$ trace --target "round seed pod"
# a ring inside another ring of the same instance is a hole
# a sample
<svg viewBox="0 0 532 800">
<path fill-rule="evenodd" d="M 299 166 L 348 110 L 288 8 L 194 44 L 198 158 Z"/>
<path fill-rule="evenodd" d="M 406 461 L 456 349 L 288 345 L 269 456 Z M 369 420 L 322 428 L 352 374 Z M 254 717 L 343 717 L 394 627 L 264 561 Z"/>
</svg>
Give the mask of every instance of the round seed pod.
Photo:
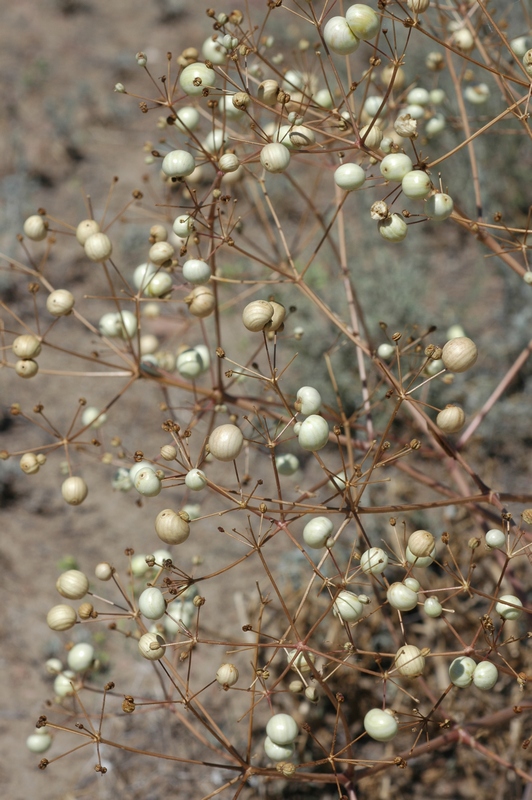
<svg viewBox="0 0 532 800">
<path fill-rule="evenodd" d="M 76 672 L 82 672 L 90 668 L 94 660 L 94 647 L 89 643 L 82 642 L 75 645 L 69 652 L 67 658 L 67 662 L 70 669 Z"/>
<path fill-rule="evenodd" d="M 388 555 L 382 548 L 374 547 L 365 551 L 362 555 L 360 561 L 360 565 L 363 572 L 367 574 L 380 574 L 385 570 L 388 564 Z"/>
<path fill-rule="evenodd" d="M 58 317 L 67 315 L 71 312 L 75 302 L 73 295 L 67 290 L 60 290 L 62 289 L 51 292 L 46 301 L 46 308 L 51 315 Z"/>
<path fill-rule="evenodd" d="M 189 215 L 184 215 L 175 219 L 173 223 L 172 228 L 175 234 L 179 237 L 184 239 L 188 238 L 195 228 L 194 225 L 194 219 Z"/>
<path fill-rule="evenodd" d="M 149 282 L 145 290 L 146 297 L 163 297 L 171 292 L 173 281 L 171 274 L 163 271 L 160 271 L 154 275 Z M 157 244 L 167 244 L 164 242 L 160 242 Z"/>
<path fill-rule="evenodd" d="M 293 717 L 287 714 L 275 714 L 268 722 L 266 726 L 266 733 L 273 743 L 281 747 L 284 747 L 294 742 L 298 735 L 299 731 L 297 723 Z"/>
<path fill-rule="evenodd" d="M 19 463 L 22 470 L 25 474 L 35 474 L 39 471 L 40 465 L 35 454 L 31 453 L 25 453 L 21 458 Z"/>
<path fill-rule="evenodd" d="M 264 80 L 259 84 L 257 92 L 257 99 L 261 102 L 270 107 L 273 107 L 276 103 L 279 90 L 279 85 L 277 81 L 272 79 Z"/>
<path fill-rule="evenodd" d="M 495 665 L 488 661 L 481 661 L 475 668 L 473 674 L 473 682 L 476 687 L 484 691 L 489 691 L 494 687 L 498 679 L 498 671 Z"/>
<path fill-rule="evenodd" d="M 195 158 L 191 153 L 183 150 L 173 150 L 164 157 L 162 164 L 162 170 L 168 177 L 177 178 L 185 177 L 191 174 L 196 167 Z"/>
<path fill-rule="evenodd" d="M 148 256 L 151 263 L 157 266 L 166 266 L 170 265 L 175 252 L 174 247 L 168 242 L 157 242 L 151 246 Z"/>
<path fill-rule="evenodd" d="M 160 589 L 156 587 L 149 587 L 141 593 L 138 602 L 138 606 L 142 615 L 149 619 L 156 620 L 161 618 L 164 616 L 166 609 L 166 601 Z"/>
<path fill-rule="evenodd" d="M 81 504 L 87 496 L 88 492 L 88 487 L 84 480 L 78 476 L 71 476 L 64 481 L 61 487 L 61 491 L 63 498 L 68 504 L 76 506 Z"/>
<path fill-rule="evenodd" d="M 75 609 L 65 604 L 58 604 L 50 609 L 47 615 L 46 620 L 48 627 L 56 631 L 60 631 L 67 630 L 73 627 L 77 621 L 77 615 Z"/>
<path fill-rule="evenodd" d="M 221 65 L 225 64 L 227 60 L 228 54 L 227 50 L 219 40 L 214 40 L 211 36 L 204 41 L 202 48 L 202 54 L 204 58 L 212 63 L 212 64 Z"/>
<path fill-rule="evenodd" d="M 190 348 L 180 353 L 177 358 L 176 365 L 177 369 L 182 376 L 191 379 L 193 379 L 201 375 L 204 370 L 204 364 L 199 353 L 194 348 Z"/>
<path fill-rule="evenodd" d="M 180 74 L 179 81 L 181 87 L 186 94 L 190 96 L 201 96 L 205 88 L 210 88 L 214 86 L 216 76 L 215 71 L 200 62 L 196 62 L 186 66 Z"/>
<path fill-rule="evenodd" d="M 160 634 L 154 633 L 147 633 L 142 635 L 138 643 L 139 651 L 144 658 L 155 661 L 161 659 L 165 653 L 165 640 Z"/>
<path fill-rule="evenodd" d="M 15 367 L 15 371 L 18 376 L 27 379 L 34 377 L 37 373 L 39 368 L 38 364 L 35 360 L 31 359 L 23 359 L 16 362 Z"/>
<path fill-rule="evenodd" d="M 345 17 L 339 16 L 334 16 L 329 19 L 323 30 L 323 38 L 328 48 L 334 53 L 341 55 L 347 55 L 356 51 L 359 46 L 360 41 L 350 27 Z"/>
<path fill-rule="evenodd" d="M 345 590 L 340 592 L 333 605 L 333 609 L 336 614 L 342 621 L 349 622 L 356 622 L 362 615 L 364 611 L 363 605 L 355 594 L 349 591 Z"/>
<path fill-rule="evenodd" d="M 56 590 L 64 597 L 70 599 L 81 599 L 87 594 L 89 587 L 89 578 L 82 572 L 76 569 L 72 569 L 64 572 L 60 575 L 56 582 Z"/>
<path fill-rule="evenodd" d="M 38 728 L 35 733 L 29 736 L 26 740 L 26 745 L 30 752 L 37 753 L 44 753 L 49 749 L 53 741 L 51 735 L 47 732 L 45 728 Z"/>
<path fill-rule="evenodd" d="M 452 42 L 457 49 L 463 52 L 468 53 L 472 51 L 476 45 L 472 34 L 468 28 L 462 27 L 454 31 L 452 37 Z"/>
<path fill-rule="evenodd" d="M 100 562 L 95 568 L 95 574 L 96 578 L 102 581 L 107 581 L 111 579 L 114 572 L 114 568 L 107 562 Z"/>
<path fill-rule="evenodd" d="M 428 139 L 434 138 L 446 128 L 447 124 L 446 120 L 443 114 L 439 113 L 427 120 L 425 127 L 425 133 Z"/>
<path fill-rule="evenodd" d="M 220 171 L 227 173 L 233 173 L 239 168 L 240 164 L 240 159 L 233 153 L 226 153 L 220 157 L 218 164 Z"/>
<path fill-rule="evenodd" d="M 452 213 L 454 209 L 454 204 L 452 198 L 447 194 L 439 192 L 427 198 L 424 202 L 424 212 L 429 218 L 435 221 L 442 221 L 448 218 Z"/>
<path fill-rule="evenodd" d="M 430 4 L 430 0 L 407 0 L 407 5 L 409 9 L 415 13 L 424 13 L 428 9 Z"/>
<path fill-rule="evenodd" d="M 84 409 L 81 419 L 83 425 L 89 425 L 93 429 L 97 429 L 103 425 L 107 421 L 107 416 L 105 413 L 101 413 L 98 408 L 89 406 Z"/>
<path fill-rule="evenodd" d="M 211 315 L 215 309 L 216 303 L 214 294 L 211 289 L 205 286 L 197 286 L 192 291 L 185 299 L 191 314 L 199 318 L 205 318 Z"/>
<path fill-rule="evenodd" d="M 426 197 L 429 193 L 431 189 L 431 181 L 429 175 L 425 172 L 421 170 L 413 170 L 405 175 L 402 180 L 402 190 L 406 197 L 413 199 L 421 199 Z"/>
<path fill-rule="evenodd" d="M 322 417 L 318 415 L 309 415 L 302 423 L 298 436 L 299 445 L 305 450 L 313 452 L 320 450 L 327 444 L 329 436 L 329 427 L 327 421 Z"/>
<path fill-rule="evenodd" d="M 465 422 L 465 414 L 462 408 L 457 405 L 449 404 L 443 410 L 439 412 L 436 418 L 436 424 L 443 432 L 449 434 L 458 432 L 463 426 Z"/>
<path fill-rule="evenodd" d="M 401 182 L 407 173 L 413 171 L 413 165 L 411 160 L 406 154 L 400 153 L 391 153 L 383 158 L 380 164 L 380 170 L 383 177 L 388 180 L 396 182 Z"/>
<path fill-rule="evenodd" d="M 216 427 L 209 436 L 209 450 L 213 457 L 218 460 L 223 462 L 227 462 L 235 460 L 241 452 L 244 440 L 241 430 L 235 425 L 229 423 Z"/>
<path fill-rule="evenodd" d="M 503 531 L 496 529 L 492 529 L 487 532 L 485 536 L 486 544 L 491 548 L 504 548 L 506 543 L 506 537 Z"/>
<path fill-rule="evenodd" d="M 176 113 L 176 119 L 174 123 L 177 128 L 182 132 L 187 133 L 193 131 L 198 127 L 200 120 L 200 115 L 196 108 L 190 106 L 186 106 L 179 109 Z"/>
<path fill-rule="evenodd" d="M 354 4 L 347 9 L 345 13 L 346 20 L 351 30 L 358 39 L 365 40 L 374 38 L 379 30 L 380 18 L 372 8 L 364 4 Z"/>
<path fill-rule="evenodd" d="M 289 150 L 282 144 L 278 142 L 273 142 L 265 145 L 260 152 L 260 163 L 269 173 L 282 173 L 287 169 L 291 158 Z"/>
<path fill-rule="evenodd" d="M 262 300 L 257 300 L 246 305 L 242 314 L 242 320 L 245 327 L 252 332 L 258 332 L 265 329 L 272 318 L 274 313 L 274 307 L 270 302 Z"/>
<path fill-rule="evenodd" d="M 14 355 L 21 359 L 32 359 L 39 355 L 41 351 L 41 344 L 38 338 L 31 334 L 26 334 L 19 336 L 13 341 L 12 348 Z"/>
<path fill-rule="evenodd" d="M 282 331 L 284 327 L 284 322 L 286 315 L 286 310 L 283 305 L 274 301 L 271 301 L 271 305 L 273 309 L 273 316 L 267 324 L 265 329 L 269 332 L 273 332 Z"/>
<path fill-rule="evenodd" d="M 142 495 L 152 497 L 156 496 L 162 491 L 162 485 L 161 481 L 154 470 L 149 467 L 146 467 L 137 473 L 134 482 L 135 489 Z"/>
<path fill-rule="evenodd" d="M 100 226 L 95 220 L 91 219 L 81 220 L 76 229 L 76 238 L 80 245 L 84 246 L 88 238 L 92 235 L 100 232 Z"/>
<path fill-rule="evenodd" d="M 93 262 L 97 263 L 106 261 L 112 255 L 112 244 L 108 236 L 104 233 L 98 232 L 90 235 L 86 240 L 84 244 L 84 249 L 87 256 Z"/>
<path fill-rule="evenodd" d="M 288 453 L 277 456 L 275 460 L 276 468 L 279 474 L 287 476 L 293 475 L 299 468 L 300 464 L 296 456 L 290 453 Z"/>
<path fill-rule="evenodd" d="M 365 126 L 360 129 L 360 135 L 366 146 L 373 149 L 377 149 L 380 147 L 383 137 L 383 130 L 379 125 L 373 124 L 372 126 L 368 125 Z"/>
<path fill-rule="evenodd" d="M 394 738 L 398 730 L 398 725 L 391 711 L 378 708 L 373 708 L 364 716 L 364 727 L 369 736 L 377 741 L 383 742 L 387 742 Z"/>
<path fill-rule="evenodd" d="M 476 346 L 472 340 L 467 337 L 457 337 L 445 343 L 442 352 L 442 358 L 445 368 L 453 372 L 459 373 L 464 372 L 474 365 L 478 356 L 478 351 Z"/>
<path fill-rule="evenodd" d="M 177 513 L 171 509 L 163 509 L 157 516 L 155 522 L 155 529 L 159 538 L 167 544 L 180 544 L 187 540 L 190 534 L 190 526 L 186 515 L 182 515 Z"/>
<path fill-rule="evenodd" d="M 338 187 L 346 191 L 352 191 L 360 188 L 364 183 L 366 179 L 366 174 L 364 169 L 357 164 L 353 163 L 344 163 L 335 170 L 334 177 L 334 181 Z"/>
<path fill-rule="evenodd" d="M 406 586 L 413 591 L 417 593 L 421 589 L 420 584 L 418 580 L 412 577 L 406 577 L 404 580 L 404 585 Z"/>
<path fill-rule="evenodd" d="M 416 607 L 418 600 L 418 596 L 417 592 L 413 590 L 403 583 L 397 582 L 391 584 L 387 591 L 387 598 L 390 605 L 398 610 L 403 612 L 411 610 Z"/>
<path fill-rule="evenodd" d="M 314 549 L 320 549 L 325 546 L 334 528 L 332 521 L 328 517 L 318 516 L 310 520 L 305 526 L 303 530 L 303 539 L 308 546 Z"/>
<path fill-rule="evenodd" d="M 298 389 L 294 406 L 297 412 L 307 415 L 316 414 L 320 409 L 322 401 L 321 395 L 314 387 L 308 386 L 303 386 Z"/>
<path fill-rule="evenodd" d="M 87 620 L 91 618 L 95 618 L 97 615 L 92 604 L 87 602 L 81 604 L 78 608 L 78 614 L 81 620 Z"/>
<path fill-rule="evenodd" d="M 216 673 L 216 680 L 222 687 L 230 687 L 236 684 L 239 678 L 239 673 L 237 668 L 232 663 L 223 663 L 218 669 Z"/>
<path fill-rule="evenodd" d="M 398 243 L 404 240 L 408 231 L 407 225 L 401 214 L 393 213 L 384 220 L 379 221 L 378 228 L 380 235 L 389 242 L 394 243 Z"/>
<path fill-rule="evenodd" d="M 425 665 L 425 658 L 417 647 L 413 645 L 405 645 L 396 652 L 394 664 L 398 671 L 402 676 L 412 678 L 420 676 L 423 673 Z"/>
<path fill-rule="evenodd" d="M 191 469 L 185 477 L 185 484 L 190 490 L 195 491 L 200 491 L 204 489 L 207 485 L 207 479 L 204 472 L 199 469 Z"/>
<path fill-rule="evenodd" d="M 271 761 L 280 762 L 288 761 L 293 756 L 294 750 L 294 744 L 292 743 L 282 746 L 276 744 L 267 736 L 264 741 L 264 749 L 267 756 Z"/>
<path fill-rule="evenodd" d="M 316 657 L 314 653 L 310 652 L 297 651 L 296 649 L 291 649 L 286 652 L 287 660 L 291 669 L 300 673 L 307 673 L 311 672 L 311 663 L 315 664 Z"/>
<path fill-rule="evenodd" d="M 32 215 L 25 220 L 23 227 L 24 234 L 30 239 L 34 241 L 40 241 L 46 238 L 48 230 L 48 222 L 40 215 Z"/>
<path fill-rule="evenodd" d="M 418 558 L 423 558 L 431 555 L 435 545 L 435 540 L 433 535 L 425 530 L 421 529 L 414 532 L 409 536 L 408 543 L 408 547 L 413 555 Z"/>
<path fill-rule="evenodd" d="M 449 668 L 449 678 L 454 685 L 460 688 L 466 688 L 473 682 L 473 675 L 477 665 L 475 661 L 471 658 L 466 656 L 461 656 L 455 659 L 454 659 Z"/>
<path fill-rule="evenodd" d="M 199 259 L 188 259 L 183 265 L 182 269 L 183 279 L 195 285 L 205 285 L 210 279 L 212 274 L 210 266 L 206 262 Z"/>
<path fill-rule="evenodd" d="M 435 547 L 428 556 L 424 557 L 418 557 L 413 554 L 407 545 L 405 553 L 406 561 L 416 567 L 421 568 L 425 568 L 429 566 L 433 563 L 435 556 Z"/>
<path fill-rule="evenodd" d="M 423 608 L 424 612 L 431 618 L 439 618 L 443 611 L 443 609 L 437 597 L 431 596 L 426 599 Z"/>
<path fill-rule="evenodd" d="M 173 445 L 163 445 L 160 450 L 161 457 L 166 461 L 171 461 L 175 459 L 177 455 L 177 448 Z"/>
<path fill-rule="evenodd" d="M 382 343 L 377 349 L 377 355 L 381 358 L 387 360 L 393 356 L 396 351 L 395 347 L 389 343 Z"/>
<path fill-rule="evenodd" d="M 495 607 L 496 612 L 505 620 L 515 620 L 521 617 L 523 604 L 518 597 L 511 595 L 505 595 L 500 597 Z"/>
<path fill-rule="evenodd" d="M 168 237 L 168 233 L 166 229 L 162 224 L 156 224 L 150 227 L 150 241 L 158 242 L 161 241 L 166 241 Z"/>
<path fill-rule="evenodd" d="M 55 678 L 53 686 L 55 695 L 60 698 L 73 695 L 74 693 L 73 683 L 75 678 L 75 673 L 71 670 L 66 670 Z"/>
</svg>

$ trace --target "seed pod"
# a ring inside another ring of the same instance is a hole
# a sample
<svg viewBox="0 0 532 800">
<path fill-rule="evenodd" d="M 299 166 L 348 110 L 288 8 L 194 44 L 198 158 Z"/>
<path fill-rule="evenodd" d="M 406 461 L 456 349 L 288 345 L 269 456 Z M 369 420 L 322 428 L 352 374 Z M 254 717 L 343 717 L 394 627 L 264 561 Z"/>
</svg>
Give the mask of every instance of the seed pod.
<svg viewBox="0 0 532 800">
<path fill-rule="evenodd" d="M 179 78 L 179 82 L 184 92 L 190 96 L 200 96 L 205 88 L 213 87 L 215 82 L 216 76 L 215 72 L 204 64 L 200 62 L 195 62 L 185 67 L 181 73 Z"/>
<path fill-rule="evenodd" d="M 417 135 L 417 120 L 412 118 L 411 114 L 407 113 L 403 113 L 394 121 L 394 130 L 403 138 L 415 138 Z"/>
<path fill-rule="evenodd" d="M 408 547 L 413 555 L 416 557 L 421 558 L 429 556 L 433 551 L 435 544 L 434 536 L 428 531 L 420 529 L 414 532 L 409 536 L 408 543 Z"/>
<path fill-rule="evenodd" d="M 311 664 L 315 664 L 316 657 L 314 653 L 310 652 L 297 651 L 296 649 L 291 649 L 286 652 L 287 660 L 291 669 L 303 674 L 311 672 Z"/>
<path fill-rule="evenodd" d="M 443 410 L 439 412 L 436 418 L 436 424 L 443 432 L 449 434 L 458 432 L 463 426 L 465 422 L 465 414 L 463 410 L 460 406 L 449 404 Z"/>
<path fill-rule="evenodd" d="M 365 551 L 362 555 L 360 561 L 360 565 L 363 572 L 367 574 L 380 574 L 385 570 L 388 564 L 388 555 L 382 548 L 374 547 Z"/>
<path fill-rule="evenodd" d="M 280 762 L 284 762 L 291 758 L 294 752 L 294 744 L 292 743 L 282 746 L 276 744 L 267 736 L 264 741 L 264 749 L 267 756 L 271 761 Z"/>
<path fill-rule="evenodd" d="M 498 671 L 495 665 L 488 661 L 481 661 L 475 668 L 473 674 L 473 682 L 476 687 L 482 690 L 487 691 L 491 690 L 495 685 L 498 679 Z"/>
<path fill-rule="evenodd" d="M 190 490 L 195 491 L 200 491 L 204 489 L 207 485 L 207 479 L 204 472 L 199 469 L 191 469 L 185 477 L 185 484 Z"/>
<path fill-rule="evenodd" d="M 364 607 L 355 594 L 349 591 L 341 591 L 333 604 L 333 610 L 340 619 L 346 622 L 355 622 L 361 617 L 364 612 Z"/>
<path fill-rule="evenodd" d="M 70 599 L 80 599 L 85 596 L 89 588 L 89 581 L 87 576 L 82 572 L 76 569 L 72 569 L 64 572 L 60 575 L 56 582 L 56 590 L 64 597 Z"/>
<path fill-rule="evenodd" d="M 78 608 L 78 614 L 81 620 L 87 620 L 93 617 L 96 617 L 97 615 L 92 604 L 87 602 L 81 604 Z"/>
<path fill-rule="evenodd" d="M 182 178 L 191 174 L 196 167 L 195 158 L 191 153 L 183 150 L 173 150 L 164 157 L 162 164 L 162 170 L 168 177 L 177 178 Z"/>
<path fill-rule="evenodd" d="M 216 65 L 222 65 L 226 63 L 228 55 L 227 49 L 222 45 L 220 41 L 216 40 L 210 37 L 203 42 L 202 49 L 202 54 L 205 59 Z"/>
<path fill-rule="evenodd" d="M 233 664 L 227 663 L 223 663 L 218 669 L 216 673 L 216 681 L 225 688 L 235 685 L 239 678 L 239 673 L 237 668 Z"/>
<path fill-rule="evenodd" d="M 431 618 L 439 618 L 443 611 L 443 609 L 437 597 L 431 596 L 426 599 L 423 608 L 424 612 Z"/>
<path fill-rule="evenodd" d="M 407 0 L 407 5 L 409 9 L 415 13 L 420 14 L 418 13 L 423 13 L 428 9 L 430 4 L 430 0 Z"/>
<path fill-rule="evenodd" d="M 35 360 L 31 359 L 23 359 L 16 362 L 15 367 L 15 371 L 18 376 L 27 379 L 34 377 L 37 373 L 39 368 L 38 364 Z"/>
<path fill-rule="evenodd" d="M 285 171 L 289 165 L 291 156 L 289 150 L 282 144 L 278 142 L 272 142 L 264 146 L 260 153 L 260 163 L 269 173 L 281 173 Z"/>
<path fill-rule="evenodd" d="M 229 423 L 216 427 L 209 436 L 209 450 L 215 459 L 224 462 L 234 461 L 238 456 L 243 446 L 244 438 L 240 429 L 235 425 Z"/>
<path fill-rule="evenodd" d="M 294 406 L 297 412 L 300 412 L 305 415 L 309 415 L 316 414 L 320 409 L 322 401 L 321 395 L 314 387 L 308 386 L 303 386 L 298 389 Z"/>
<path fill-rule="evenodd" d="M 364 718 L 364 727 L 369 736 L 377 741 L 383 742 L 387 742 L 394 738 L 398 730 L 398 725 L 392 712 L 387 709 L 374 708 L 367 712 Z"/>
<path fill-rule="evenodd" d="M 172 226 L 174 233 L 179 237 L 185 239 L 189 237 L 194 230 L 194 218 L 188 215 L 184 215 L 175 219 Z"/>
<path fill-rule="evenodd" d="M 429 218 L 435 221 L 442 221 L 448 218 L 452 213 L 454 209 L 454 204 L 452 198 L 445 193 L 437 192 L 426 199 L 424 203 L 424 212 Z"/>
<path fill-rule="evenodd" d="M 299 445 L 305 450 L 313 452 L 320 450 L 327 445 L 329 434 L 329 427 L 327 422 L 323 417 L 316 415 L 309 415 L 302 423 L 298 436 Z"/>
<path fill-rule="evenodd" d="M 75 302 L 73 295 L 67 290 L 60 290 L 62 289 L 51 292 L 46 301 L 46 307 L 49 313 L 56 317 L 68 315 L 71 312 Z"/>
<path fill-rule="evenodd" d="M 398 243 L 404 240 L 408 231 L 407 225 L 402 216 L 396 213 L 395 213 L 378 223 L 378 229 L 381 236 L 388 241 L 392 243 Z"/>
<path fill-rule="evenodd" d="M 413 165 L 411 160 L 406 154 L 400 153 L 392 153 L 385 156 L 380 164 L 380 170 L 383 177 L 388 180 L 396 182 L 401 182 L 406 174 L 413 170 Z"/>
<path fill-rule="evenodd" d="M 418 557 L 413 554 L 407 545 L 405 552 L 406 561 L 416 567 L 421 568 L 425 568 L 429 566 L 433 563 L 435 556 L 435 547 L 428 556 L 424 557 Z"/>
<path fill-rule="evenodd" d="M 242 320 L 245 327 L 252 332 L 257 332 L 265 329 L 272 318 L 274 313 L 274 307 L 270 302 L 262 300 L 257 300 L 248 304 L 244 309 L 242 316 Z"/>
<path fill-rule="evenodd" d="M 152 586 L 144 590 L 139 597 L 138 606 L 142 615 L 149 619 L 156 620 L 161 618 L 164 616 L 166 609 L 166 602 L 160 589 Z"/>
<path fill-rule="evenodd" d="M 34 241 L 40 241 L 46 238 L 48 230 L 48 222 L 40 215 L 32 215 L 25 220 L 23 227 L 24 234 L 30 239 Z"/>
<path fill-rule="evenodd" d="M 421 199 L 427 196 L 431 189 L 431 183 L 429 175 L 425 172 L 421 170 L 413 170 L 405 175 L 402 180 L 402 189 L 405 196 L 411 199 Z"/>
<path fill-rule="evenodd" d="M 180 353 L 177 358 L 176 365 L 177 369 L 182 376 L 190 379 L 194 379 L 200 375 L 201 375 L 204 370 L 204 365 L 200 355 L 194 348 L 190 348 Z"/>
<path fill-rule="evenodd" d="M 95 568 L 95 574 L 96 578 L 102 581 L 106 581 L 110 580 L 114 572 L 114 568 L 107 562 L 100 562 Z"/>
<path fill-rule="evenodd" d="M 276 80 L 268 79 L 259 84 L 257 92 L 257 97 L 259 101 L 272 108 L 276 103 L 279 90 L 279 85 Z"/>
<path fill-rule="evenodd" d="M 395 658 L 394 665 L 402 676 L 412 678 L 419 676 L 423 673 L 425 665 L 425 658 L 417 647 L 413 645 L 405 645 L 397 651 Z"/>
<path fill-rule="evenodd" d="M 332 521 L 328 517 L 318 516 L 310 520 L 305 526 L 303 530 L 303 539 L 308 546 L 314 549 L 320 549 L 325 546 L 334 528 Z"/>
<path fill-rule="evenodd" d="M 25 334 L 19 336 L 13 341 L 12 348 L 14 355 L 21 359 L 32 359 L 39 355 L 41 351 L 41 344 L 38 338 L 31 334 Z"/>
<path fill-rule="evenodd" d="M 35 474 L 39 471 L 40 465 L 35 454 L 31 453 L 25 453 L 21 458 L 19 463 L 21 470 L 27 474 Z"/>
<path fill-rule="evenodd" d="M 94 647 L 89 643 L 82 642 L 75 645 L 68 653 L 67 660 L 68 665 L 74 672 L 82 672 L 90 668 L 94 661 Z"/>
<path fill-rule="evenodd" d="M 158 271 L 150 280 L 145 290 L 145 295 L 149 297 L 163 297 L 169 294 L 172 288 L 173 282 L 171 274 L 163 271 Z M 156 244 L 168 244 L 165 242 L 159 242 Z"/>
<path fill-rule="evenodd" d="M 56 631 L 62 631 L 72 628 L 77 621 L 77 617 L 75 609 L 65 604 L 58 604 L 50 609 L 46 619 L 48 627 Z"/>
<path fill-rule="evenodd" d="M 474 365 L 478 356 L 478 351 L 476 346 L 472 340 L 467 337 L 457 337 L 447 342 L 444 346 L 442 352 L 442 358 L 445 368 L 453 372 L 459 373 L 464 372 Z"/>
<path fill-rule="evenodd" d="M 186 515 L 177 513 L 171 509 L 163 509 L 157 516 L 155 522 L 155 529 L 157 534 L 161 540 L 168 544 L 180 544 L 187 540 L 190 534 L 190 526 Z"/>
<path fill-rule="evenodd" d="M 97 263 L 106 261 L 112 255 L 112 245 L 108 236 L 104 233 L 98 232 L 90 235 L 86 240 L 84 246 L 85 253 L 90 260 Z"/>
<path fill-rule="evenodd" d="M 158 660 L 164 656 L 165 652 L 165 640 L 160 634 L 154 633 L 146 633 L 140 637 L 138 645 L 141 655 L 148 660 Z"/>
<path fill-rule="evenodd" d="M 395 608 L 401 611 L 409 611 L 416 607 L 418 600 L 418 596 L 417 592 L 413 590 L 403 583 L 397 582 L 391 584 L 387 591 L 387 598 L 390 605 Z"/>
<path fill-rule="evenodd" d="M 282 331 L 284 326 L 284 322 L 286 315 L 286 309 L 282 304 L 272 301 L 270 303 L 273 309 L 273 315 L 267 324 L 265 329 L 270 332 Z"/>
<path fill-rule="evenodd" d="M 175 446 L 171 445 L 163 445 L 160 450 L 161 457 L 166 461 L 171 461 L 175 459 L 177 455 L 177 450 Z"/>
<path fill-rule="evenodd" d="M 290 453 L 288 453 L 277 456 L 275 460 L 276 468 L 279 474 L 287 476 L 293 475 L 299 468 L 300 464 L 296 456 Z"/>
<path fill-rule="evenodd" d="M 71 670 L 65 670 L 64 672 L 56 677 L 54 681 L 53 687 L 55 695 L 60 698 L 74 695 L 74 689 L 73 685 L 75 677 L 75 673 Z"/>
<path fill-rule="evenodd" d="M 199 259 L 189 259 L 183 264 L 182 271 L 184 280 L 195 285 L 205 285 L 210 279 L 212 274 L 210 266 L 206 262 Z"/>
<path fill-rule="evenodd" d="M 88 238 L 92 235 L 100 232 L 100 226 L 95 220 L 91 219 L 81 220 L 76 229 L 76 238 L 80 245 L 84 246 Z"/>
<path fill-rule="evenodd" d="M 380 147 L 383 137 L 383 132 L 381 127 L 376 124 L 371 125 L 373 126 L 367 125 L 360 129 L 360 136 L 366 146 L 373 149 L 377 149 Z"/>
<path fill-rule="evenodd" d="M 168 266 L 170 265 L 175 251 L 173 246 L 168 242 L 157 242 L 151 246 L 148 256 L 151 263 L 157 266 Z"/>
<path fill-rule="evenodd" d="M 345 13 L 346 20 L 351 30 L 358 39 L 365 40 L 374 38 L 379 30 L 380 18 L 372 8 L 364 4 L 354 4 L 347 9 Z"/>
<path fill-rule="evenodd" d="M 49 749 L 53 741 L 51 735 L 47 732 L 45 728 L 38 728 L 35 732 L 26 739 L 26 745 L 29 751 L 35 753 L 44 753 Z"/>
<path fill-rule="evenodd" d="M 299 731 L 298 725 L 294 718 L 287 714 L 275 714 L 268 722 L 266 726 L 266 733 L 273 743 L 279 746 L 284 747 L 294 742 L 298 735 Z"/>
<path fill-rule="evenodd" d="M 360 39 L 355 34 L 350 27 L 346 19 L 341 16 L 334 16 L 329 19 L 323 30 L 323 38 L 327 46 L 333 53 L 341 55 L 347 55 L 356 51 L 360 43 Z"/>
<path fill-rule="evenodd" d="M 88 488 L 86 483 L 81 477 L 75 476 L 71 476 L 64 481 L 61 488 L 61 491 L 63 498 L 68 504 L 76 506 L 81 504 L 85 499 L 88 493 Z"/>
<path fill-rule="evenodd" d="M 477 665 L 475 661 L 471 658 L 466 656 L 461 656 L 455 659 L 454 659 L 449 668 L 449 678 L 454 685 L 461 688 L 466 688 L 473 682 L 473 675 Z"/>
<path fill-rule="evenodd" d="M 366 179 L 366 174 L 364 169 L 357 164 L 353 163 L 346 163 L 341 165 L 335 170 L 334 177 L 334 181 L 339 188 L 349 192 L 360 188 L 364 183 Z"/>
<path fill-rule="evenodd" d="M 505 620 L 514 620 L 519 619 L 522 615 L 522 607 L 523 605 L 521 601 L 518 597 L 511 595 L 505 595 L 500 597 L 495 607 L 496 612 Z"/>
<path fill-rule="evenodd" d="M 205 318 L 211 315 L 215 308 L 216 303 L 214 295 L 211 289 L 205 286 L 197 286 L 192 291 L 185 299 L 191 313 L 193 315 L 199 318 Z"/>
<path fill-rule="evenodd" d="M 491 548 L 504 548 L 506 541 L 506 537 L 503 531 L 496 529 L 492 529 L 487 532 L 486 533 L 485 537 L 486 541 L 486 545 Z"/>
</svg>

